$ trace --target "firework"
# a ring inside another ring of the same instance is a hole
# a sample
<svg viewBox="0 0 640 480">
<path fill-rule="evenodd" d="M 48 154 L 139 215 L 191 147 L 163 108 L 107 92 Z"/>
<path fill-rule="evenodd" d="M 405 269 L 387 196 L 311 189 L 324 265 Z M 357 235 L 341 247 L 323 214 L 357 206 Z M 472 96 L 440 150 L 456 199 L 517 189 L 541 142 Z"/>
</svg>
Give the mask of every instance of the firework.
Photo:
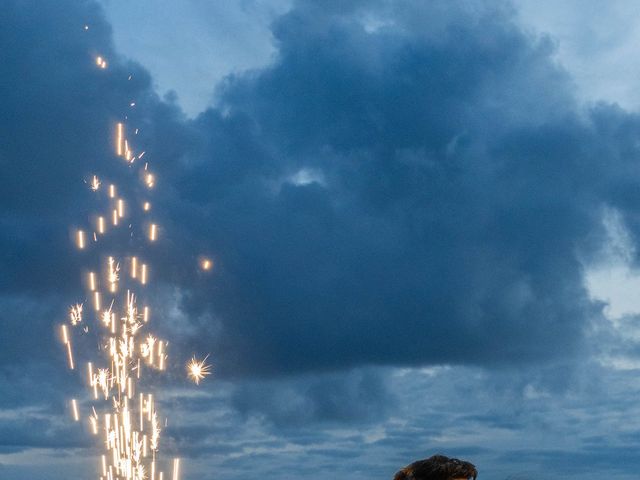
<svg viewBox="0 0 640 480">
<path fill-rule="evenodd" d="M 149 265 L 127 251 L 105 257 L 101 270 L 88 272 L 85 285 L 93 307 L 88 313 L 83 311 L 83 302 L 77 302 L 69 308 L 68 323 L 61 325 L 61 338 L 66 350 L 68 367 L 75 370 L 71 336 L 87 334 L 92 328 L 100 338 L 98 355 L 86 364 L 86 377 L 92 405 L 87 407 L 84 400 L 71 399 L 69 406 L 74 422 L 87 422 L 90 433 L 101 438 L 104 451 L 99 457 L 99 480 L 164 480 L 162 465 L 168 466 L 157 458 L 160 446 L 161 424 L 153 393 L 145 391 L 142 372 L 151 369 L 162 371 L 166 368 L 167 342 L 144 330 L 150 325 L 150 308 L 146 304 L 138 309 L 136 288 L 145 288 L 148 284 Z M 127 203 L 113 183 L 109 184 L 105 199 L 100 196 L 101 180 L 94 174 L 88 183 L 91 190 L 105 203 L 93 218 L 93 238 L 96 242 L 126 224 L 120 221 L 126 215 L 134 219 L 139 214 L 149 211 L 151 205 L 147 200 Z M 115 154 L 127 162 L 131 169 L 134 159 L 143 157 L 144 151 L 136 158 L 126 136 L 125 123 L 116 123 Z M 197 383 L 209 373 L 210 366 L 194 358 L 189 375 Z M 150 223 L 145 236 L 141 231 L 140 238 L 146 238 L 148 245 L 157 242 L 159 227 L 156 223 Z M 145 163 L 139 174 L 144 186 L 151 189 L 155 184 L 155 176 L 147 171 L 149 164 Z M 78 249 L 87 250 L 86 230 L 76 229 L 74 241 Z M 175 458 L 172 467 L 172 480 L 179 480 L 180 459 Z M 128 275 L 121 275 L 118 258 L 129 260 Z M 96 65 L 103 70 L 108 65 L 103 57 L 96 57 Z M 106 224 L 110 216 L 114 228 L 107 232 Z M 80 406 L 88 413 L 83 417 Z M 81 324 L 82 328 L 75 330 L 71 328 Z M 103 310 L 103 303 L 109 306 Z"/>
</svg>

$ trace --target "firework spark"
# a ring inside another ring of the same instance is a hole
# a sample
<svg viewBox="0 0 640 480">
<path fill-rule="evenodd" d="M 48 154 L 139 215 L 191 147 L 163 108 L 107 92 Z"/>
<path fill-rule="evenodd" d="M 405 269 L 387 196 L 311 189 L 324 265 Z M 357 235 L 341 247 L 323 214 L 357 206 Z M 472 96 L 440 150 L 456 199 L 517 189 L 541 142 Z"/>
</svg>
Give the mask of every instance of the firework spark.
<svg viewBox="0 0 640 480">
<path fill-rule="evenodd" d="M 198 360 L 195 356 L 187 363 L 187 367 L 188 377 L 197 385 L 207 376 L 211 374 L 211 370 L 212 366 L 205 363 L 208 357 L 208 355 L 202 360 Z"/>
</svg>

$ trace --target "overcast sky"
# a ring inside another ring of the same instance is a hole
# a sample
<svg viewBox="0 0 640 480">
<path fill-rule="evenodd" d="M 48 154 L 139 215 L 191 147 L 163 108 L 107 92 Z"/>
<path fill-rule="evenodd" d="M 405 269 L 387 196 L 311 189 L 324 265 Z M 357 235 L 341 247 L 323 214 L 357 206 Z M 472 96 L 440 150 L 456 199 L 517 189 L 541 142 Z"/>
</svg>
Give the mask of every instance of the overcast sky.
<svg viewBox="0 0 640 480">
<path fill-rule="evenodd" d="M 152 261 L 155 282 L 148 292 L 160 332 L 171 338 L 170 367 L 163 384 L 162 409 L 171 419 L 164 436 L 165 454 L 184 457 L 184 479 L 389 479 L 403 465 L 438 452 L 475 462 L 482 479 L 635 479 L 640 465 L 640 360 L 638 246 L 640 239 L 640 96 L 637 92 L 640 10 L 633 1 L 359 1 L 355 2 L 147 0 L 7 0 L 0 10 L 0 239 L 0 478 L 10 480 L 96 478 L 98 443 L 69 418 L 67 400 L 82 389 L 81 380 L 64 369 L 65 357 L 54 331 L 82 292 L 81 274 L 92 259 L 78 254 L 69 240 L 70 229 L 85 222 L 93 206 L 84 181 L 96 171 L 137 192 L 112 157 L 112 125 L 122 118 L 140 130 L 136 146 L 146 151 L 159 176 L 153 211 L 162 226 L 159 250 L 144 252 Z M 183 379 L 183 362 L 194 354 L 210 353 L 216 374 L 197 388 Z M 197 270 L 198 254 L 210 255 L 216 265 L 208 276 Z M 95 67 L 96 54 L 109 60 L 106 71 Z"/>
</svg>

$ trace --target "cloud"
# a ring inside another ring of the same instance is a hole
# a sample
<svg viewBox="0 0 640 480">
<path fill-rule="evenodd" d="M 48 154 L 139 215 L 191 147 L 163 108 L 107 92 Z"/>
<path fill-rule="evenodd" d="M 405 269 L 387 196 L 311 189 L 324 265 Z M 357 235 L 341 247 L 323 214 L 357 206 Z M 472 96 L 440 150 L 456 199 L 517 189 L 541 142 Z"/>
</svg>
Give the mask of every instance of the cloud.
<svg viewBox="0 0 640 480">
<path fill-rule="evenodd" d="M 222 373 L 262 374 L 343 369 L 366 364 L 419 365 L 446 363 L 486 365 L 537 363 L 585 355 L 584 329 L 602 314 L 602 304 L 590 300 L 583 282 L 583 265 L 604 236 L 600 216 L 602 206 L 625 209 L 614 195 L 632 174 L 635 116 L 606 105 L 583 111 L 573 98 L 570 78 L 552 59 L 553 48 L 548 39 L 528 36 L 513 22 L 509 8 L 446 9 L 444 4 L 397 3 L 320 9 L 314 3 L 300 3 L 273 25 L 280 57 L 271 67 L 229 77 L 218 89 L 218 105 L 190 124 L 202 134 L 174 175 L 183 206 L 193 209 L 179 226 L 187 237 L 206 239 L 221 268 L 214 287 L 204 292 L 199 285 L 183 304 L 186 311 L 213 310 L 223 326 L 215 341 Z M 364 13 L 385 18 L 387 23 L 374 29 L 363 19 Z M 314 181 L 293 181 L 304 171 L 314 171 Z M 417 20 L 432 15 L 426 32 Z"/>
</svg>

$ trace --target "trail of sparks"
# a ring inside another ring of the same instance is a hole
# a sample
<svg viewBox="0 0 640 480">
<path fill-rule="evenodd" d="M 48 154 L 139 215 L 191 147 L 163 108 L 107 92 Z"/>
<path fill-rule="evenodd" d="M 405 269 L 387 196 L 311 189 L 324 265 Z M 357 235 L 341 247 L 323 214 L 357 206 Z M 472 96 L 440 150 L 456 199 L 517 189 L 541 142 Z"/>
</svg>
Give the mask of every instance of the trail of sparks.
<svg viewBox="0 0 640 480">
<path fill-rule="evenodd" d="M 141 381 L 145 370 L 165 370 L 167 358 L 166 348 L 168 343 L 145 331 L 150 322 L 151 310 L 147 304 L 138 310 L 136 289 L 144 289 L 149 283 L 149 266 L 138 257 L 125 253 L 121 256 L 109 255 L 103 262 L 102 268 L 89 272 L 85 278 L 86 294 L 92 305 L 88 313 L 83 311 L 83 302 L 76 303 L 69 308 L 68 323 L 61 325 L 61 337 L 66 350 L 68 367 L 75 370 L 72 342 L 74 334 L 83 335 L 95 328 L 99 337 L 99 357 L 86 363 L 86 376 L 89 393 L 85 400 L 73 398 L 69 403 L 73 421 L 87 421 L 90 433 L 101 438 L 104 450 L 99 457 L 99 480 L 164 480 L 163 464 L 157 457 L 160 445 L 161 424 L 153 392 L 145 391 Z M 124 215 L 134 218 L 137 213 L 148 216 L 151 204 L 148 200 L 127 203 L 114 183 L 109 183 L 106 191 L 100 188 L 103 182 L 97 175 L 92 175 L 87 183 L 102 204 L 102 211 L 92 217 L 94 243 L 88 242 L 85 230 L 76 229 L 74 241 L 78 249 L 89 251 L 100 241 L 125 226 Z M 115 125 L 115 155 L 123 160 L 127 167 L 134 168 L 133 160 L 143 158 L 145 151 L 136 156 L 126 135 L 127 127 L 123 121 Z M 198 384 L 210 371 L 210 366 L 194 357 L 188 365 L 188 376 Z M 148 246 L 158 240 L 159 226 L 155 223 L 147 223 L 148 231 L 139 233 L 140 238 L 145 238 Z M 150 189 L 156 185 L 155 176 L 149 172 L 149 165 L 146 161 L 139 172 L 143 185 Z M 172 465 L 172 480 L 179 480 L 180 459 L 175 458 Z M 99 69 L 107 69 L 107 60 L 98 55 L 94 62 Z M 129 273 L 121 275 L 120 264 L 130 266 L 125 269 Z M 113 228 L 107 229 L 106 224 L 110 217 Z M 82 412 L 88 412 L 83 419 Z"/>
</svg>

